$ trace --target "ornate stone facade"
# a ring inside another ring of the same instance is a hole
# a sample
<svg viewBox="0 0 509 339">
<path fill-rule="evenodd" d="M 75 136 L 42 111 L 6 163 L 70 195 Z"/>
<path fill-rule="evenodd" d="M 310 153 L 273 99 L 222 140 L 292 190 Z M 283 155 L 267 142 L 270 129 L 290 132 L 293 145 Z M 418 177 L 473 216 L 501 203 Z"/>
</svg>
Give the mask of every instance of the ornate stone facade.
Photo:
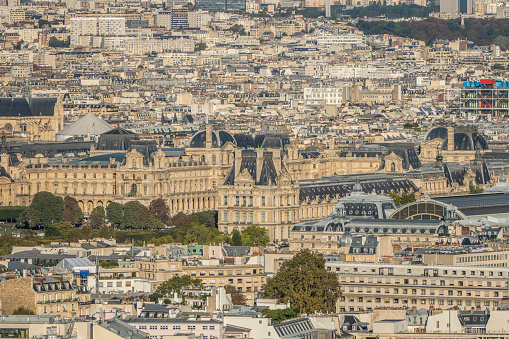
<svg viewBox="0 0 509 339">
<path fill-rule="evenodd" d="M 186 149 L 158 148 L 155 144 L 134 138 L 127 143 L 128 149 L 104 150 L 101 143 L 90 151 L 91 157 L 85 159 L 36 157 L 22 159 L 20 155 L 0 154 L 0 205 L 29 205 L 35 192 L 48 191 L 61 196 L 69 195 L 77 199 L 84 213 L 88 214 L 97 206 L 106 206 L 113 201 L 123 203 L 136 200 L 145 205 L 160 197 L 166 200 L 172 215 L 210 210 L 218 210 L 218 224 L 221 231 L 230 232 L 235 228 L 242 229 L 252 224 L 258 224 L 268 229 L 271 240 L 286 240 L 294 224 L 324 218 L 331 214 L 338 199 L 348 194 L 354 184 L 351 175 L 358 175 L 366 192 L 375 191 L 380 194 L 386 194 L 392 190 L 399 192 L 416 192 L 420 187 L 421 193 L 436 195 L 467 190 L 470 183 L 480 175 L 489 175 L 486 165 L 469 168 L 436 167 L 430 170 L 416 169 L 420 164 L 413 148 L 374 146 L 369 145 L 347 149 L 302 149 L 281 137 L 265 136 L 259 147 L 237 145 L 238 140 L 225 131 L 216 131 L 208 128 L 193 137 Z M 107 144 L 116 145 L 110 134 Z"/>
<path fill-rule="evenodd" d="M 29 98 L 0 98 L 0 134 L 6 136 L 14 136 L 31 141 L 54 141 L 56 133 L 64 127 L 64 122 L 63 105 L 60 98 Z"/>
</svg>

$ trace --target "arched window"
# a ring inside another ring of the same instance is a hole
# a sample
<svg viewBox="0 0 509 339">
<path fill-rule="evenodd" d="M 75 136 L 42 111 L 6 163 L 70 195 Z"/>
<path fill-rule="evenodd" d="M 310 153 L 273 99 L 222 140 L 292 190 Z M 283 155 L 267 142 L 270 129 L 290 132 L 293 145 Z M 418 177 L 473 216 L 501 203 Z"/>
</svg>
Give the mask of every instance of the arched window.
<svg viewBox="0 0 509 339">
<path fill-rule="evenodd" d="M 396 170 L 396 166 L 394 162 L 392 162 L 391 165 L 391 172 L 395 172 Z"/>
<path fill-rule="evenodd" d="M 132 183 L 131 188 L 129 195 L 132 196 L 136 196 L 137 194 L 137 184 L 133 184 Z"/>
</svg>

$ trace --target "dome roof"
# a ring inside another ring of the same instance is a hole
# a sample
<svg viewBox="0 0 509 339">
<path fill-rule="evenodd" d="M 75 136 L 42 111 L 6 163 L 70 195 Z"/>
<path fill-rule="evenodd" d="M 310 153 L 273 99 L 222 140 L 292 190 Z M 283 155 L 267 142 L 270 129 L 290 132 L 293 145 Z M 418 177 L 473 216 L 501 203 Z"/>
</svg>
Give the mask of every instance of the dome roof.
<svg viewBox="0 0 509 339">
<path fill-rule="evenodd" d="M 482 149 L 488 149 L 488 144 L 485 138 L 479 133 L 475 127 L 471 126 L 466 126 L 462 127 L 454 127 L 454 150 L 475 150 L 478 143 Z M 428 131 L 426 138 L 427 141 L 439 138 L 444 140 L 442 147 L 445 151 L 447 149 L 449 141 L 448 134 L 448 129 L 445 127 L 435 127 Z"/>
<path fill-rule="evenodd" d="M 344 232 L 340 239 L 340 246 L 342 247 L 346 247 L 351 245 L 352 243 L 353 238 L 352 234 L 348 232 Z"/>
<path fill-rule="evenodd" d="M 232 142 L 235 145 L 237 145 L 235 138 L 229 133 L 223 130 L 215 130 L 211 131 L 212 137 L 212 148 L 220 148 L 228 142 Z M 194 148 L 206 148 L 206 131 L 199 131 L 190 139 L 189 147 Z"/>
</svg>

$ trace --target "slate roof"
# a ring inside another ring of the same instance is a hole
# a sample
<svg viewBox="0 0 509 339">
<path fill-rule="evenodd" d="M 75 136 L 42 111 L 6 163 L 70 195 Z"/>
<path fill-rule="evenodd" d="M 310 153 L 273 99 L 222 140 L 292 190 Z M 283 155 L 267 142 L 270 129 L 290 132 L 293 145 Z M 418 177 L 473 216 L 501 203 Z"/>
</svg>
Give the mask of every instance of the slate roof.
<svg viewBox="0 0 509 339">
<path fill-rule="evenodd" d="M 148 334 L 128 324 L 117 318 L 112 319 L 102 323 L 99 325 L 119 336 L 126 339 L 144 339 L 148 338 Z"/>
<path fill-rule="evenodd" d="M 131 142 L 131 140 L 135 140 L 138 139 L 138 135 L 135 133 L 119 127 L 111 130 L 100 135 L 97 145 L 97 149 L 100 150 L 125 151 L 129 150 Z"/>
<path fill-rule="evenodd" d="M 241 133 L 237 133 L 239 134 L 234 134 L 234 137 L 236 141 L 237 146 L 240 148 L 245 148 L 243 149 L 251 148 L 255 148 L 255 141 L 252 135 L 251 134 Z"/>
<path fill-rule="evenodd" d="M 263 160 L 261 168 L 260 179 L 256 182 L 257 174 L 257 153 L 253 150 L 243 150 L 240 168 L 240 174 L 246 169 L 253 179 L 256 185 L 268 186 L 271 185 L 277 185 L 278 178 L 274 164 L 272 156 L 272 152 L 264 152 L 263 156 Z M 225 181 L 225 185 L 233 185 L 235 182 L 235 166 L 232 167 Z"/>
<path fill-rule="evenodd" d="M 248 255 L 250 251 L 250 247 L 248 246 L 223 246 L 223 252 L 225 256 L 230 256 L 232 257 L 244 255 Z"/>
<path fill-rule="evenodd" d="M 287 337 L 292 337 L 306 333 L 308 333 L 314 329 L 310 319 L 308 318 L 297 318 L 299 319 L 294 319 L 275 324 L 273 326 L 277 334 L 282 338 Z"/>
<path fill-rule="evenodd" d="M 115 158 L 116 162 L 122 163 L 124 161 L 125 157 L 125 153 L 112 153 L 110 154 L 104 154 L 91 157 L 83 159 L 78 162 L 81 164 L 109 164 L 110 160 L 110 158 Z"/>
<path fill-rule="evenodd" d="M 433 197 L 432 199 L 457 207 L 460 211 L 466 215 L 506 213 L 509 209 L 509 194 L 503 193 L 482 193 L 484 194 L 460 195 L 453 196 Z"/>
<path fill-rule="evenodd" d="M 212 148 L 220 148 L 228 142 L 230 142 L 236 145 L 236 140 L 230 133 L 220 130 L 222 131 L 212 131 Z M 199 131 L 190 139 L 189 147 L 194 148 L 206 148 L 206 131 Z"/>
<path fill-rule="evenodd" d="M 5 97 L 0 99 L 0 116 L 5 117 L 20 117 L 43 116 L 54 116 L 54 107 L 57 101 L 57 98 L 29 98 L 27 101 L 27 98 L 9 98 Z"/>
<path fill-rule="evenodd" d="M 461 127 L 454 127 L 455 132 L 454 135 L 454 150 L 475 150 L 478 143 L 482 149 L 488 149 L 488 145 L 486 140 L 481 134 L 477 133 L 477 129 L 470 126 L 465 126 Z M 442 147 L 445 151 L 448 147 L 449 142 L 448 137 L 447 127 L 435 127 L 428 132 L 426 136 L 426 140 L 432 140 L 438 138 L 445 140 Z"/>
<path fill-rule="evenodd" d="M 386 174 L 363 174 L 361 175 L 340 175 L 316 179 L 312 179 L 299 181 L 300 189 L 299 198 L 301 202 L 306 201 L 310 202 L 316 199 L 320 201 L 327 199 L 329 201 L 343 197 L 348 195 L 352 190 L 356 180 L 359 180 L 363 192 L 371 192 L 375 191 L 378 194 L 389 192 L 393 190 L 397 192 L 401 190 L 406 193 L 419 191 L 412 181 L 405 177 Z"/>
<path fill-rule="evenodd" d="M 477 184 L 486 184 L 491 180 L 491 176 L 486 163 L 482 162 L 483 163 L 479 163 L 467 165 L 444 164 L 444 172 L 447 179 L 449 185 L 455 182 L 461 185 L 464 185 L 464 176 L 470 168 L 475 174 L 475 180 Z"/>
<path fill-rule="evenodd" d="M 485 312 L 484 310 L 477 310 L 472 312 L 468 310 L 464 311 L 460 310 L 458 316 L 459 319 L 462 325 L 468 327 L 485 327 L 489 319 L 489 312 Z"/>
</svg>

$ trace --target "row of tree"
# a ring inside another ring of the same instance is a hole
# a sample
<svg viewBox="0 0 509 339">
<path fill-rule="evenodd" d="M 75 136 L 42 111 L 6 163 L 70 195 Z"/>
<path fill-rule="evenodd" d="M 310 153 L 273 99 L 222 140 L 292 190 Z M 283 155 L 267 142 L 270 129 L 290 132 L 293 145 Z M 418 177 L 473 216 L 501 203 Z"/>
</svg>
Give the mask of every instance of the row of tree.
<svg viewBox="0 0 509 339">
<path fill-rule="evenodd" d="M 40 227 L 45 228 L 55 223 L 66 222 L 76 226 L 83 224 L 83 213 L 79 205 L 77 200 L 69 196 L 62 198 L 49 192 L 43 191 L 35 194 L 29 207 L 9 207 L 4 210 L 0 209 L 0 219 L 4 220 L 9 219 L 15 219 L 19 221 L 24 222 L 31 227 Z M 165 201 L 160 198 L 151 201 L 149 209 L 137 201 L 132 201 L 123 205 L 112 201 L 105 209 L 103 206 L 98 206 L 91 212 L 90 223 L 92 227 L 98 228 L 104 225 L 107 219 L 112 224 L 119 227 L 131 229 L 135 229 L 160 228 L 165 227 L 165 223 L 169 221 L 169 211 Z"/>
<path fill-rule="evenodd" d="M 217 211 L 208 211 L 187 215 L 180 213 L 170 219 L 168 207 L 164 199 L 159 198 L 152 201 L 148 208 L 137 201 L 131 201 L 124 204 L 113 202 L 109 203 L 107 207 L 97 206 L 91 213 L 89 222 L 83 222 L 83 213 L 76 199 L 69 196 L 62 198 L 49 192 L 38 192 L 33 198 L 29 207 L 16 210 L 3 211 L 13 218 L 18 219 L 30 228 L 39 227 L 45 229 L 45 236 L 66 241 L 75 241 L 79 239 L 89 239 L 94 236 L 116 237 L 118 242 L 129 242 L 133 240 L 140 242 L 149 242 L 158 245 L 172 242 L 205 244 L 216 243 L 222 243 L 240 246 L 268 245 L 269 239 L 266 229 L 252 225 L 241 231 L 235 230 L 230 234 L 226 234 L 217 230 Z M 126 230 L 141 230 L 138 234 L 116 231 L 116 227 Z M 150 235 L 150 230 L 158 230 L 167 228 L 164 234 Z M 108 227 L 113 224 L 114 228 Z M 74 228 L 81 225 L 79 229 Z"/>
</svg>

